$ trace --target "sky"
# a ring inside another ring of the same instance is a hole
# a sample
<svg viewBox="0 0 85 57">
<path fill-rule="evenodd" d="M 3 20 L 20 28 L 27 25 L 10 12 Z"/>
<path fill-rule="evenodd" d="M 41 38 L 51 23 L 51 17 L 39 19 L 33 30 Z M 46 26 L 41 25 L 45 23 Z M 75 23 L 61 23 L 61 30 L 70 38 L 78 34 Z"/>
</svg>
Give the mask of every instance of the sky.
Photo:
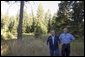
<svg viewBox="0 0 85 57">
<path fill-rule="evenodd" d="M 37 10 L 37 8 L 40 2 L 42 5 L 45 13 L 48 9 L 50 10 L 52 15 L 55 13 L 57 13 L 58 9 L 58 3 L 60 3 L 60 1 L 28 1 L 30 2 L 25 2 L 24 9 L 26 11 L 29 13 L 33 12 L 31 10 L 32 8 L 34 13 L 36 16 Z M 7 14 L 11 16 L 15 16 L 18 12 L 19 14 L 20 6 L 20 2 L 19 1 L 15 3 L 16 2 L 5 3 L 7 2 L 1 1 L 1 13 L 3 14 Z"/>
</svg>

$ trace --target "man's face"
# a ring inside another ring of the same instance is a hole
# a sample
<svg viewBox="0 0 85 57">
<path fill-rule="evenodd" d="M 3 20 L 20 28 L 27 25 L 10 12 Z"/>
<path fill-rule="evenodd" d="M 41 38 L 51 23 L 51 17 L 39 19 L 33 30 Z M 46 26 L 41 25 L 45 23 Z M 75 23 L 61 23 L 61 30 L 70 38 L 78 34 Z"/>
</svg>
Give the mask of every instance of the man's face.
<svg viewBox="0 0 85 57">
<path fill-rule="evenodd" d="M 69 31 L 67 30 L 69 29 L 65 28 L 64 27 L 63 32 L 67 33 Z"/>
<path fill-rule="evenodd" d="M 53 29 L 51 32 L 51 35 L 55 35 L 55 31 Z"/>
</svg>

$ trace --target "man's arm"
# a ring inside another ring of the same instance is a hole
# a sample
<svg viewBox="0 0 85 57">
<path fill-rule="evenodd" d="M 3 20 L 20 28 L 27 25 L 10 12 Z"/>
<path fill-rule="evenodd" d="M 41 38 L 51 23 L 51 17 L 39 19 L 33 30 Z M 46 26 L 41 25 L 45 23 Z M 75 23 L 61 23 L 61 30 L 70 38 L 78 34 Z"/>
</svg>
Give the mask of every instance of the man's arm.
<svg viewBox="0 0 85 57">
<path fill-rule="evenodd" d="M 61 34 L 59 37 L 59 43 L 61 43 Z"/>
<path fill-rule="evenodd" d="M 73 40 L 74 42 L 75 38 L 72 34 L 70 35 L 71 37 L 70 36 L 72 42 Z"/>
<path fill-rule="evenodd" d="M 49 36 L 47 40 L 47 46 L 49 41 Z"/>
</svg>

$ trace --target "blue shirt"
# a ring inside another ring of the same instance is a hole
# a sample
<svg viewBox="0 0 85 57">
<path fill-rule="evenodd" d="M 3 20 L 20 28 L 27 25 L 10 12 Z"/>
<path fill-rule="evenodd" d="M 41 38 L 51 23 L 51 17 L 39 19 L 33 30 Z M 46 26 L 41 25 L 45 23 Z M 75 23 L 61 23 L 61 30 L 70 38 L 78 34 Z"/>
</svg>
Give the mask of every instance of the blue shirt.
<svg viewBox="0 0 85 57">
<path fill-rule="evenodd" d="M 67 44 L 74 40 L 75 39 L 73 35 L 69 33 L 64 33 L 60 34 L 59 38 L 61 43 L 63 44 Z"/>
</svg>

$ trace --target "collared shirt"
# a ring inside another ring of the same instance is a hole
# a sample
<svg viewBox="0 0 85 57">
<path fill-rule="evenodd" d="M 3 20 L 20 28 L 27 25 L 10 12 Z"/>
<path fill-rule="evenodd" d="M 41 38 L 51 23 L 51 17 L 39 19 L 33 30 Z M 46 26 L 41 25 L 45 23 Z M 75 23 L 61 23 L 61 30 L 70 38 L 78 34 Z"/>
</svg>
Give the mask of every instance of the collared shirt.
<svg viewBox="0 0 85 57">
<path fill-rule="evenodd" d="M 56 50 L 58 47 L 59 40 L 58 36 L 54 35 L 52 35 L 48 37 L 47 42 L 47 46 L 49 43 L 49 48 L 52 50 Z"/>
<path fill-rule="evenodd" d="M 75 39 L 73 35 L 69 33 L 62 33 L 62 35 L 61 33 L 59 38 L 62 44 L 68 44 L 69 43 Z"/>
<path fill-rule="evenodd" d="M 56 36 L 51 36 L 52 38 L 53 45 L 54 43 L 54 37 Z"/>
</svg>

